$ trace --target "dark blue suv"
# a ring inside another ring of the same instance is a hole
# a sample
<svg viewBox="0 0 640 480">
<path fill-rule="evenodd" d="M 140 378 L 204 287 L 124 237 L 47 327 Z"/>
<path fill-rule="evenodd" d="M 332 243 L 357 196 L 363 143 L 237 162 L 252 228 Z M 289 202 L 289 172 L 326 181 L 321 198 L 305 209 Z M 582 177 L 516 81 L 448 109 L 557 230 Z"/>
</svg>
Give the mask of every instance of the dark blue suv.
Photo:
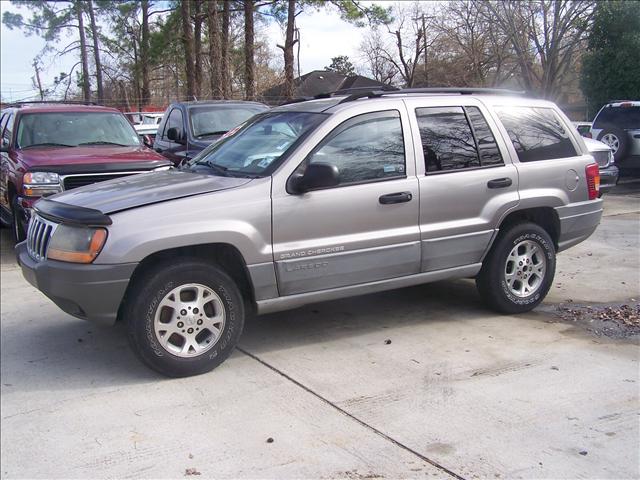
<svg viewBox="0 0 640 480">
<path fill-rule="evenodd" d="M 259 102 L 216 100 L 172 103 L 166 110 L 158 129 L 153 149 L 178 165 L 183 161 L 192 158 L 205 148 L 230 130 L 244 122 L 256 114 L 269 109 L 269 107 Z"/>
</svg>

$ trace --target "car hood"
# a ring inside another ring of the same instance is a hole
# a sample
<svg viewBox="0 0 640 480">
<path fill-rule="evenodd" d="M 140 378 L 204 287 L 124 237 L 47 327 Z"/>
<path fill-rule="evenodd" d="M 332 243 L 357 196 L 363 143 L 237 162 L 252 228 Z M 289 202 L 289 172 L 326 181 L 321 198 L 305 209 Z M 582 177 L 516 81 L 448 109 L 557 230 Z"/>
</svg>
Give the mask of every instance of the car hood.
<svg viewBox="0 0 640 480">
<path fill-rule="evenodd" d="M 252 181 L 246 178 L 224 177 L 179 170 L 168 170 L 164 171 L 138 174 L 98 183 L 63 192 L 47 198 L 54 201 L 97 210 L 103 213 L 108 214 L 137 207 L 184 197 L 213 192 L 237 187 Z"/>
<path fill-rule="evenodd" d="M 145 147 L 139 146 L 119 146 L 97 145 L 94 146 L 64 147 L 60 148 L 46 147 L 24 149 L 19 151 L 20 159 L 32 169 L 41 166 L 92 164 L 115 163 L 135 163 L 165 160 L 161 155 Z"/>
</svg>

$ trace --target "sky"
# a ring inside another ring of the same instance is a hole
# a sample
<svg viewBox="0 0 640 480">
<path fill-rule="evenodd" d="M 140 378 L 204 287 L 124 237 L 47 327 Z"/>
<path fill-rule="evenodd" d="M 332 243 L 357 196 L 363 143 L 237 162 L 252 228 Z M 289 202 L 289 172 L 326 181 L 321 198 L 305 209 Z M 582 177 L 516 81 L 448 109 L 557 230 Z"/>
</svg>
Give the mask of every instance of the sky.
<svg viewBox="0 0 640 480">
<path fill-rule="evenodd" d="M 360 29 L 341 20 L 336 10 L 327 9 L 320 11 L 303 12 L 297 19 L 301 37 L 300 56 L 301 74 L 317 69 L 321 69 L 330 64 L 331 58 L 340 55 L 348 55 L 352 61 L 357 60 L 359 47 L 364 30 Z M 27 36 L 19 29 L 10 30 L 2 23 L 0 29 L 0 93 L 4 101 L 18 101 L 38 94 L 31 81 L 34 74 L 33 60 L 45 46 L 45 41 L 37 35 Z M 45 88 L 53 84 L 54 77 L 63 71 L 68 71 L 78 60 L 72 53 L 62 57 L 49 55 L 45 59 L 41 76 L 42 83 Z M 274 45 L 283 43 L 284 35 L 280 27 L 274 22 L 268 26 L 266 33 L 278 56 L 283 52 Z M 22 13 L 25 18 L 30 18 L 30 13 L 26 8 L 13 5 L 5 0 L 0 0 L 0 15 L 5 11 Z M 65 46 L 62 40 L 58 47 Z"/>
</svg>

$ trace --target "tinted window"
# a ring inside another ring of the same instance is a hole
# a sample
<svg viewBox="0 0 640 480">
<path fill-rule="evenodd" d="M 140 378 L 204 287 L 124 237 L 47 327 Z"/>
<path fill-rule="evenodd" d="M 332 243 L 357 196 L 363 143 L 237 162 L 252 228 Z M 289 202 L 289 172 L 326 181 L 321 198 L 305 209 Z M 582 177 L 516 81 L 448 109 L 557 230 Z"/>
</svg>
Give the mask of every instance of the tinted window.
<svg viewBox="0 0 640 480">
<path fill-rule="evenodd" d="M 576 156 L 577 154 L 569 135 L 552 109 L 546 108 L 520 107 L 500 107 L 495 110 L 507 131 L 521 162 L 535 161 Z"/>
<path fill-rule="evenodd" d="M 193 137 L 202 138 L 213 135 L 219 135 L 223 134 L 249 119 L 254 115 L 266 109 L 263 107 L 252 105 L 215 105 L 211 106 L 201 106 L 189 108 L 189 115 Z"/>
<path fill-rule="evenodd" d="M 426 172 L 448 171 L 469 168 L 479 167 L 480 163 L 471 129 L 462 107 L 432 107 L 415 109 L 423 148 Z"/>
<path fill-rule="evenodd" d="M 640 129 L 640 107 L 605 107 L 599 114 L 596 119 L 594 124 L 594 128 L 603 128 L 607 125 L 611 125 L 626 129 Z"/>
<path fill-rule="evenodd" d="M 131 125 L 122 114 L 107 112 L 53 112 L 49 113 L 26 113 L 21 115 L 17 130 L 17 143 L 21 149 L 42 145 L 58 145 L 67 146 L 111 144 L 133 146 L 140 145 L 139 137 Z"/>
<path fill-rule="evenodd" d="M 170 128 L 175 128 L 178 134 L 178 138 L 182 137 L 183 133 L 183 117 L 182 113 L 179 108 L 174 108 L 170 113 L 166 123 L 165 128 L 163 134 L 163 139 L 170 141 L 167 137 L 167 133 Z"/>
<path fill-rule="evenodd" d="M 400 116 L 397 111 L 384 111 L 357 116 L 347 121 L 334 130 L 311 155 L 309 161 L 333 164 L 337 166 L 339 171 L 339 181 L 341 185 L 401 177 L 405 177 L 405 157 L 404 144 Z"/>
<path fill-rule="evenodd" d="M 495 138 L 479 108 L 475 107 L 465 107 L 469 120 L 473 128 L 473 132 L 475 136 L 480 158 L 480 162 L 482 166 L 488 166 L 501 165 L 504 163 L 496 142 Z"/>
</svg>

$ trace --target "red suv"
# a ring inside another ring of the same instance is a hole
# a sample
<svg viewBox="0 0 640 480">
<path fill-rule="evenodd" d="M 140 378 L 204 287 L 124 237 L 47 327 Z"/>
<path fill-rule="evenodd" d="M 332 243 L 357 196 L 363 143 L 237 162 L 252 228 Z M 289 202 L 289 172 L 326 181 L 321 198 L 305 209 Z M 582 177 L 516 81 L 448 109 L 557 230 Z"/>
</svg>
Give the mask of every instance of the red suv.
<svg viewBox="0 0 640 480">
<path fill-rule="evenodd" d="M 122 176 L 169 168 L 172 163 L 143 145 L 134 129 L 122 113 L 115 109 L 100 106 L 55 104 L 20 104 L 8 107 L 0 112 L 0 126 L 1 140 L 0 217 L 4 225 L 12 225 L 17 242 L 24 239 L 32 205 L 40 197 Z"/>
</svg>

